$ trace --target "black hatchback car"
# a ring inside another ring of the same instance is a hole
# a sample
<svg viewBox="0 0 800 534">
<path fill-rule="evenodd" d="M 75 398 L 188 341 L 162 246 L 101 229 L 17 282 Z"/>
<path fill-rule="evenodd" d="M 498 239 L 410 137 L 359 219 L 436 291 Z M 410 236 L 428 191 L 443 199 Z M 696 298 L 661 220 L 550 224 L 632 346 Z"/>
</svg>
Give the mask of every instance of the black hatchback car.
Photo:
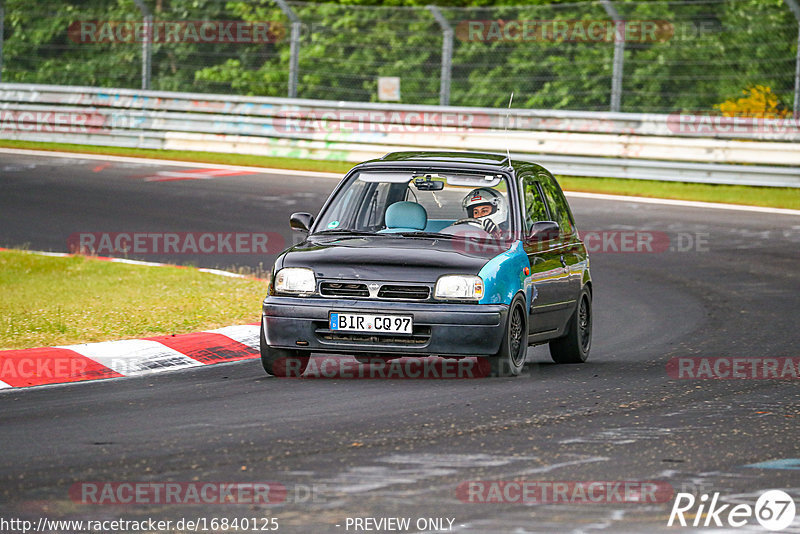
<svg viewBox="0 0 800 534">
<path fill-rule="evenodd" d="M 540 165 L 485 153 L 399 152 L 356 165 L 339 183 L 315 219 L 310 213 L 293 213 L 290 227 L 307 234 L 303 241 L 281 253 L 274 265 L 261 319 L 261 357 L 266 372 L 279 376 L 299 376 L 305 369 L 311 353 L 352 353 L 359 361 L 408 356 L 475 357 L 488 358 L 493 376 L 514 376 L 522 371 L 528 346 L 548 343 L 553 360 L 560 363 L 585 362 L 590 349 L 592 328 L 592 286 L 588 256 L 563 193 L 552 175 Z"/>
</svg>

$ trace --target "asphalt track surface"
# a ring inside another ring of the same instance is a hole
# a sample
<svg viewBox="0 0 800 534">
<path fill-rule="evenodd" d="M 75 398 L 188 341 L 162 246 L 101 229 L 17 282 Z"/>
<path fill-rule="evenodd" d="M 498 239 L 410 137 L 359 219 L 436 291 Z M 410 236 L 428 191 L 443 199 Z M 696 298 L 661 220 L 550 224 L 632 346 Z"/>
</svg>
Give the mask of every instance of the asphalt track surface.
<svg viewBox="0 0 800 534">
<path fill-rule="evenodd" d="M 570 201 L 580 230 L 630 230 L 667 232 L 674 249 L 658 253 L 595 252 L 591 257 L 594 286 L 594 337 L 590 360 L 584 365 L 554 365 L 543 347 L 532 348 L 522 377 L 472 380 L 283 380 L 266 375 L 257 360 L 137 378 L 1 392 L 0 406 L 0 517 L 105 519 L 154 517 L 158 519 L 276 517 L 282 532 L 346 532 L 347 517 L 411 517 L 412 529 L 417 518 L 451 517 L 456 532 L 649 532 L 693 530 L 665 527 L 672 503 L 477 504 L 460 502 L 455 490 L 462 482 L 480 480 L 575 481 L 659 480 L 694 494 L 720 492 L 722 501 L 752 503 L 764 489 L 783 488 L 800 504 L 800 470 L 744 467 L 761 461 L 800 458 L 800 393 L 797 380 L 681 380 L 669 378 L 665 367 L 670 358 L 683 356 L 774 357 L 798 356 L 800 296 L 800 217 L 574 198 Z M 0 158 L 0 246 L 65 251 L 69 234 L 90 231 L 151 231 L 279 232 L 289 242 L 288 219 L 291 211 L 317 211 L 336 180 L 257 173 L 204 180 L 146 181 L 146 177 L 183 169 L 174 167 L 2 154 Z M 80 481 L 172 481 L 279 482 L 290 492 L 285 503 L 272 505 L 185 505 L 119 506 L 78 504 L 69 499 L 69 487 Z M 274 255 L 145 255 L 141 259 L 217 267 L 270 265 Z M 737 532 L 765 532 L 753 522 Z M 800 532 L 799 520 L 783 532 Z"/>
</svg>

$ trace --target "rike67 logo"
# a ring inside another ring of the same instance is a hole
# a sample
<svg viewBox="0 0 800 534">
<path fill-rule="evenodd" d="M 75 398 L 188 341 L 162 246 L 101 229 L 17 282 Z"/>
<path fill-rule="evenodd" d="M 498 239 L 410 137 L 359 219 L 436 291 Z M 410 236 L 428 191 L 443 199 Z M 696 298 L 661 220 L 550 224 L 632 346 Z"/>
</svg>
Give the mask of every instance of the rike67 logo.
<svg viewBox="0 0 800 534">
<path fill-rule="evenodd" d="M 720 492 L 715 492 L 710 498 L 708 494 L 701 494 L 698 499 L 693 493 L 677 493 L 668 521 L 667 526 L 718 527 L 727 527 L 740 528 L 755 520 L 764 528 L 770 531 L 780 531 L 790 526 L 794 521 L 796 510 L 794 501 L 790 495 L 781 490 L 768 490 L 760 495 L 754 506 L 744 503 L 720 503 Z"/>
</svg>

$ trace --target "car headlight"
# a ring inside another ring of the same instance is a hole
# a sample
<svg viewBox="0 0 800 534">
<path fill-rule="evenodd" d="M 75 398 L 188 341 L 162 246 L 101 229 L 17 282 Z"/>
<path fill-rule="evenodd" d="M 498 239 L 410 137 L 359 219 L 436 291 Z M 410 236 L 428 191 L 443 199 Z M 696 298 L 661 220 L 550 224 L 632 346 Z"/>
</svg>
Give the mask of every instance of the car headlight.
<svg viewBox="0 0 800 534">
<path fill-rule="evenodd" d="M 479 276 L 459 275 L 446 275 L 440 277 L 437 281 L 435 289 L 435 298 L 443 300 L 478 300 L 482 298 L 484 293 L 484 288 L 483 281 Z"/>
<path fill-rule="evenodd" d="M 313 294 L 316 288 L 316 282 L 313 270 L 306 268 L 288 267 L 278 271 L 275 277 L 275 291 L 278 293 L 284 293 L 301 296 L 305 296 Z"/>
</svg>

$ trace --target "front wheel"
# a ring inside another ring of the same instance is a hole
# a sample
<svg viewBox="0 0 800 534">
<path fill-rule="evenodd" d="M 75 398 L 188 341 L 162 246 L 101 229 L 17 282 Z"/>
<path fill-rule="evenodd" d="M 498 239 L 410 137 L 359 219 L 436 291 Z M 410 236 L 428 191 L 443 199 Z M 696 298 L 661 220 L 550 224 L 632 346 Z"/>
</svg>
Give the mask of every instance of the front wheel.
<svg viewBox="0 0 800 534">
<path fill-rule="evenodd" d="M 491 376 L 497 377 L 516 376 L 521 373 L 526 359 L 527 349 L 527 326 L 524 299 L 517 297 L 512 302 L 506 324 L 505 333 L 498 353 L 489 358 L 491 369 Z"/>
<path fill-rule="evenodd" d="M 262 321 L 260 336 L 260 344 L 261 360 L 265 371 L 270 374 L 277 377 L 292 377 L 296 378 L 301 377 L 308 365 L 309 359 L 309 355 L 303 355 L 300 351 L 274 348 L 267 345 L 265 335 L 264 327 Z"/>
<path fill-rule="evenodd" d="M 565 335 L 560 338 L 550 341 L 549 346 L 551 357 L 556 363 L 582 363 L 586 361 L 591 346 L 592 328 L 592 316 L 591 293 L 585 287 L 581 293 L 577 308 L 571 319 Z"/>
</svg>

